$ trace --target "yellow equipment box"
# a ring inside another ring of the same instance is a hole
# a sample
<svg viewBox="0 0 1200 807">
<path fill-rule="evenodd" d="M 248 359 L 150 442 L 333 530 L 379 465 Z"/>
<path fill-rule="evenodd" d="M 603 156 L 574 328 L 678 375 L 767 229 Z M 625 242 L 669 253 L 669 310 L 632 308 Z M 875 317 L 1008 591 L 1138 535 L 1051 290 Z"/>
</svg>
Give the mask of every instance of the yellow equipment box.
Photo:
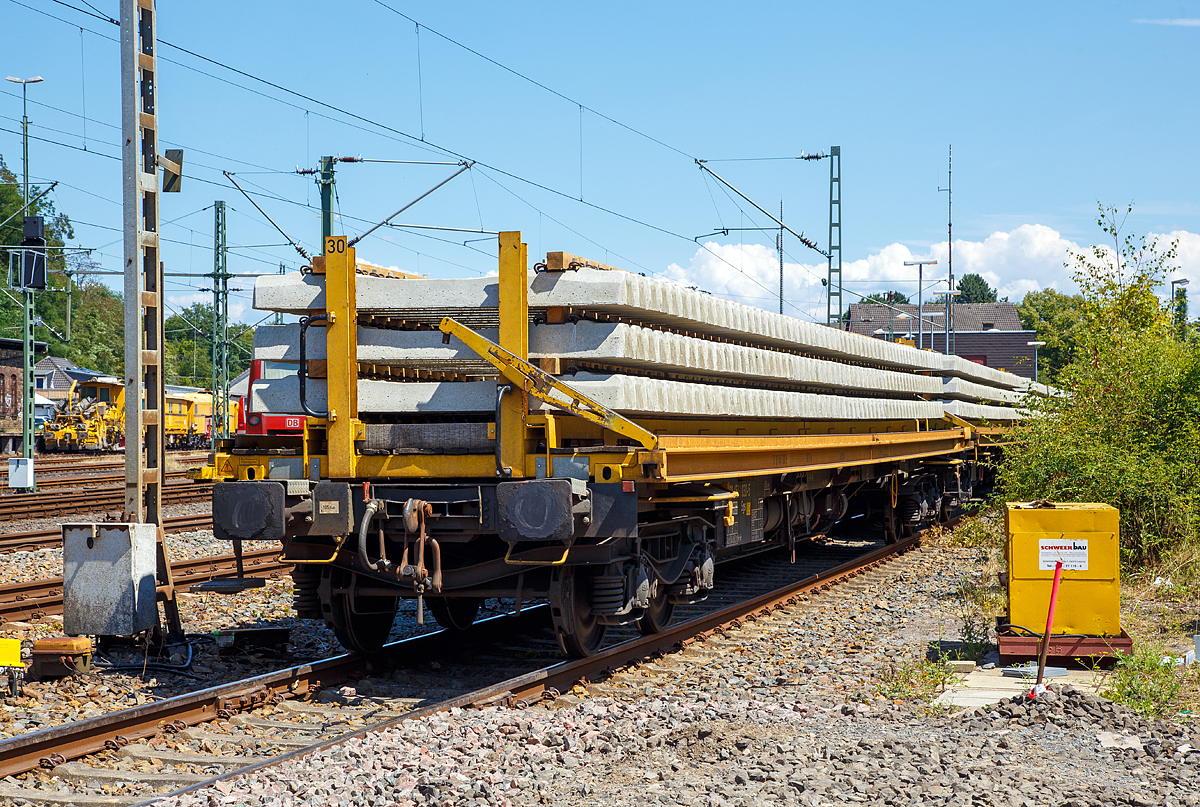
<svg viewBox="0 0 1200 807">
<path fill-rule="evenodd" d="M 0 639 L 0 668 L 19 667 L 23 669 L 24 665 L 21 659 L 21 641 L 18 639 L 6 639 Z"/>
<path fill-rule="evenodd" d="M 1051 634 L 1078 634 L 1086 636 L 1121 637 L 1120 603 L 1119 511 L 1109 505 L 1094 503 L 1038 503 L 1042 506 L 1009 502 L 1006 511 L 1006 555 L 1010 623 L 1041 635 L 1045 628 L 1056 562 L 1062 559 L 1063 568 Z"/>
</svg>

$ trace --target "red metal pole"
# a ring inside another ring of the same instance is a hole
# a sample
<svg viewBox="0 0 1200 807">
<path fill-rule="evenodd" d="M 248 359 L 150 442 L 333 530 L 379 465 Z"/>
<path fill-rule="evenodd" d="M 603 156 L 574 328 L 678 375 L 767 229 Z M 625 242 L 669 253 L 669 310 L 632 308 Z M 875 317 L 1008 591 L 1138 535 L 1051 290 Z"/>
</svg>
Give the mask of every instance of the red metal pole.
<svg viewBox="0 0 1200 807">
<path fill-rule="evenodd" d="M 1034 694 L 1038 693 L 1042 685 L 1055 611 L 1057 597 L 1063 564 L 1060 559 L 1056 564 L 1045 632 L 1043 638 L 1039 661 L 1038 674 Z"/>
</svg>

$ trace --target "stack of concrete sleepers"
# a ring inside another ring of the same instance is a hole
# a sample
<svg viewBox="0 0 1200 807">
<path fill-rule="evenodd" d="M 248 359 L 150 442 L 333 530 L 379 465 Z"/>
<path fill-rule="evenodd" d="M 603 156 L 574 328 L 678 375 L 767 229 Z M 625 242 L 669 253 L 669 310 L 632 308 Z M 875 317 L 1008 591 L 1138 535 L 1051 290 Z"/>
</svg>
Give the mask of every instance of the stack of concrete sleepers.
<svg viewBox="0 0 1200 807">
<path fill-rule="evenodd" d="M 810 420 L 904 420 L 941 418 L 950 399 L 958 417 L 1008 419 L 1020 416 L 1012 406 L 1029 387 L 1023 378 L 951 357 L 830 328 L 726 300 L 671 283 L 622 272 L 584 268 L 577 271 L 530 273 L 530 360 L 553 372 L 568 373 L 564 378 L 583 393 L 618 412 L 647 417 L 756 418 Z M 483 360 L 456 340 L 445 346 L 438 331 L 393 329 L 432 326 L 450 315 L 495 340 L 499 298 L 497 278 L 400 280 L 360 275 L 357 281 L 359 364 L 415 372 L 400 375 L 421 378 L 421 372 L 446 373 L 465 380 L 407 381 L 359 379 L 359 411 L 378 414 L 491 412 L 496 404 L 494 373 Z M 324 307 L 323 275 L 291 275 L 259 277 L 255 290 L 255 308 L 301 315 Z M 298 362 L 298 325 L 258 327 L 255 337 L 255 358 L 282 362 Z M 298 379 L 290 377 L 257 382 L 251 392 L 255 411 L 299 413 Z M 308 359 L 324 359 L 323 331 L 314 327 L 308 334 Z M 309 407 L 324 409 L 324 379 L 312 378 L 308 385 Z M 547 312 L 556 312 L 561 322 L 546 324 Z"/>
</svg>

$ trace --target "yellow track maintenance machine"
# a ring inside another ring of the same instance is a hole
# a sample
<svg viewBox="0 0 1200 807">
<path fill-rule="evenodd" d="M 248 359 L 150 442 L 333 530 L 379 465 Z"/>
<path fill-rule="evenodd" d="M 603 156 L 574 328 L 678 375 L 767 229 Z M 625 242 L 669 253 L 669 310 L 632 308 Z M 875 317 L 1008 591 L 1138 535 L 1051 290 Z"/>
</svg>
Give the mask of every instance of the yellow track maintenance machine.
<svg viewBox="0 0 1200 807">
<path fill-rule="evenodd" d="M 113 386 L 113 399 L 109 402 L 95 400 L 82 394 L 76 396 L 77 382 L 72 382 L 72 386 L 64 403 L 53 419 L 44 425 L 40 438 L 41 450 L 48 453 L 63 452 L 103 452 L 116 451 L 122 448 L 124 433 L 124 387 Z"/>
<path fill-rule="evenodd" d="M 348 649 L 371 653 L 385 642 L 402 598 L 416 598 L 449 631 L 470 626 L 484 598 L 547 599 L 561 650 L 576 657 L 596 652 L 608 626 L 634 623 L 644 632 L 663 631 L 676 604 L 701 600 L 718 582 L 721 561 L 824 536 L 840 522 L 869 525 L 889 541 L 947 515 L 987 487 L 996 434 L 1020 415 L 1021 395 L 1045 391 L 1024 378 L 948 356 L 789 318 L 559 252 L 530 269 L 519 232 L 499 234 L 498 276 L 462 280 L 386 277 L 363 269 L 344 237 L 329 238 L 308 272 L 257 279 L 254 307 L 302 316 L 299 323 L 257 328 L 254 359 L 293 369 L 253 383 L 247 395 L 251 412 L 299 415 L 296 433 L 240 434 L 214 454 L 213 531 L 222 540 L 280 540 L 295 583 L 298 616 L 325 620 Z"/>
</svg>

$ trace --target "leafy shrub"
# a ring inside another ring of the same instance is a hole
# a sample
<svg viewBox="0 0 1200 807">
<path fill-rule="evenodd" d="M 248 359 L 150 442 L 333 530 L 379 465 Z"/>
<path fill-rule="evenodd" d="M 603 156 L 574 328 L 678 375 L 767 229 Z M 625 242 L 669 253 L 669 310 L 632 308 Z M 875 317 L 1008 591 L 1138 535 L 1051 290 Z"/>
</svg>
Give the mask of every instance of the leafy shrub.
<svg viewBox="0 0 1200 807">
<path fill-rule="evenodd" d="M 1167 654 L 1164 647 L 1146 644 L 1137 644 L 1132 651 L 1119 657 L 1107 680 L 1107 687 L 1102 694 L 1115 702 L 1123 704 L 1141 715 L 1155 717 L 1172 712 L 1183 690 L 1185 679 L 1183 671 L 1173 664 L 1163 664 L 1162 660 Z"/>
<path fill-rule="evenodd" d="M 1064 395 L 1050 398 L 1028 397 L 1027 404 L 1035 416 L 1016 426 L 999 471 L 1002 493 L 1009 500 L 1093 501 L 1107 503 L 1121 510 L 1122 560 L 1128 568 L 1152 564 L 1186 546 L 1200 542 L 1200 342 L 1180 338 L 1169 309 L 1161 306 L 1155 293 L 1175 259 L 1174 245 L 1161 252 L 1155 243 L 1126 237 L 1122 243 L 1116 210 L 1103 208 L 1099 223 L 1115 244 L 1070 256 L 1085 303 L 1073 358 L 1052 380 Z"/>
<path fill-rule="evenodd" d="M 925 659 L 907 659 L 884 669 L 876 690 L 879 694 L 891 700 L 930 702 L 942 692 L 954 675 L 943 659 L 936 661 Z"/>
</svg>

